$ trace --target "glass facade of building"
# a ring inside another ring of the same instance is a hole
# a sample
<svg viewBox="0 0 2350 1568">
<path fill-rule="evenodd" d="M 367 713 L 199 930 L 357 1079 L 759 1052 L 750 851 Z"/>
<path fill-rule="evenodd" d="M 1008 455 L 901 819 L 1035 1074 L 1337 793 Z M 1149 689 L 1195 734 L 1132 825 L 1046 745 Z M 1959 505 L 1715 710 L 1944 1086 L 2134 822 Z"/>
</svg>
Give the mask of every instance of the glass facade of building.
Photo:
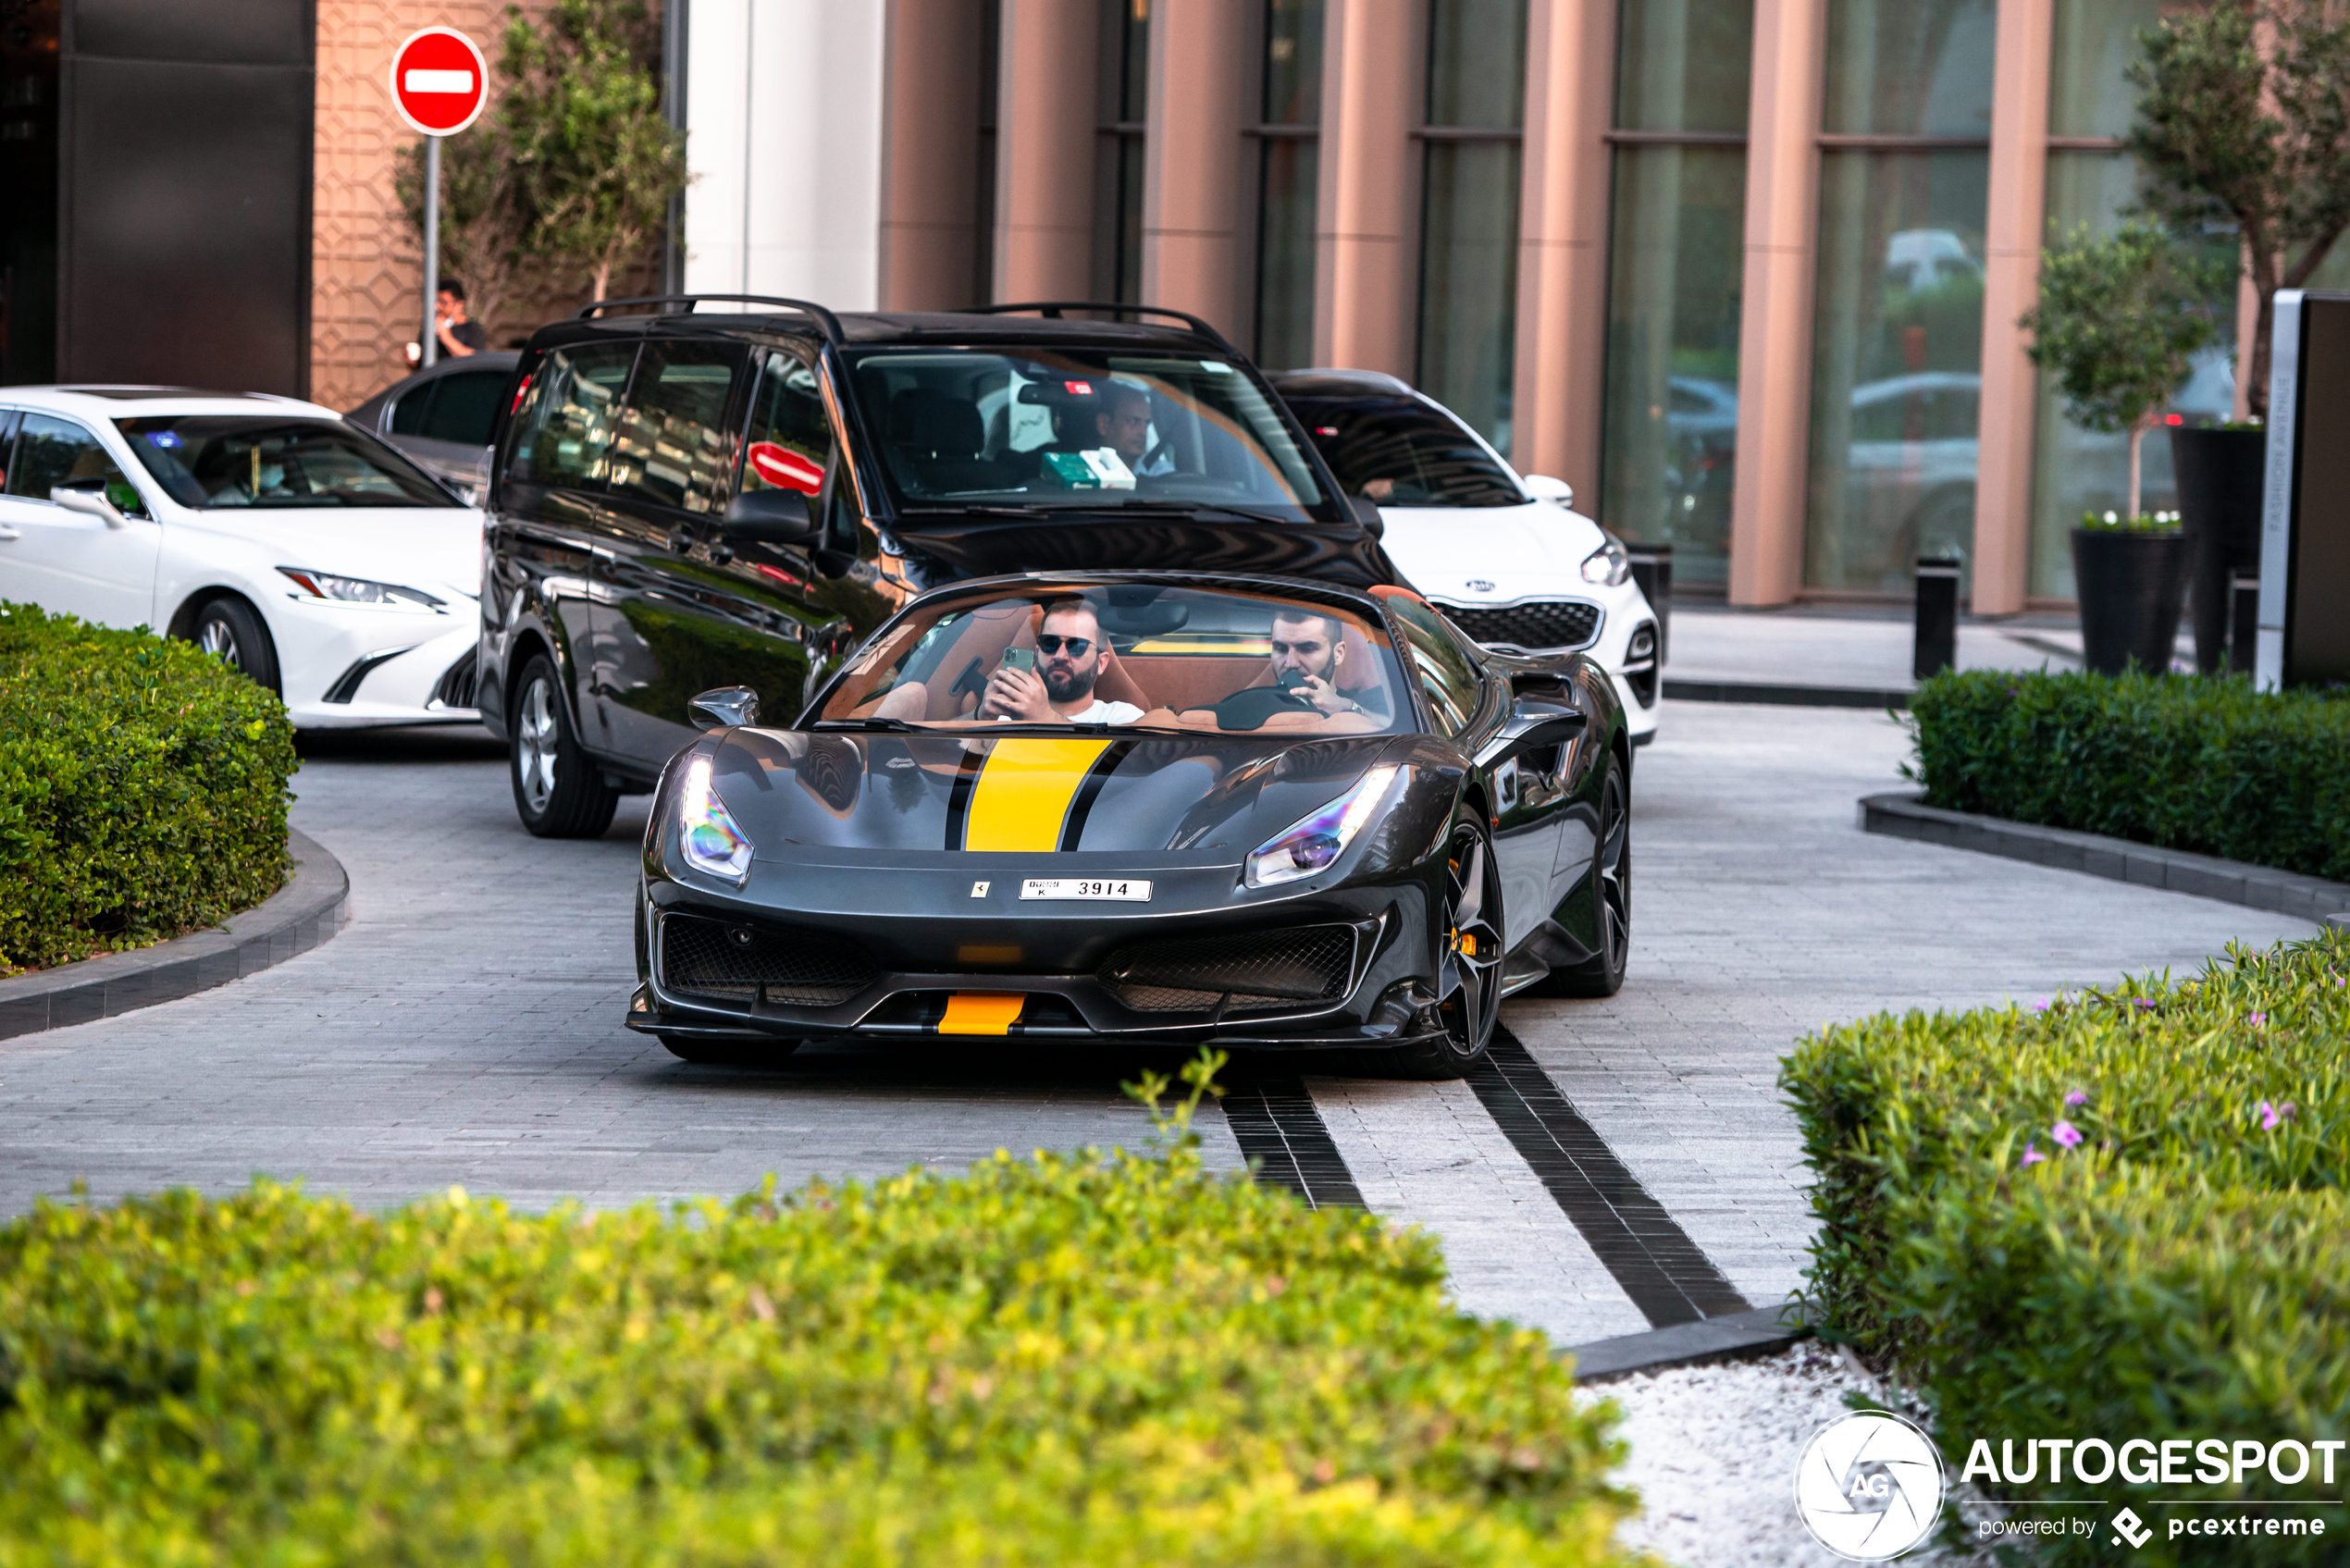
<svg viewBox="0 0 2350 1568">
<path fill-rule="evenodd" d="M 1425 392 L 1449 406 L 1506 455 L 1510 451 L 1527 24 L 1528 0 L 1429 0 L 1416 383 Z"/>
<path fill-rule="evenodd" d="M 1720 585 L 1725 575 L 1736 452 L 1747 126 L 1753 13 L 1751 0 L 1623 0 L 1613 144 L 1612 248 L 1599 514 L 1628 539 L 1673 545 L 1677 580 L 1687 586 Z"/>
<path fill-rule="evenodd" d="M 1805 579 L 1811 589 L 1906 592 L 1919 554 L 1969 554 L 1973 531 L 1995 9 L 1991 0 L 1830 0 L 1823 101 Z"/>
<path fill-rule="evenodd" d="M 1255 306 L 1255 356 L 1260 364 L 1276 368 L 1301 368 L 1312 363 L 1316 221 L 1317 196 L 1324 0 L 1267 0 L 1264 6 Z"/>
</svg>

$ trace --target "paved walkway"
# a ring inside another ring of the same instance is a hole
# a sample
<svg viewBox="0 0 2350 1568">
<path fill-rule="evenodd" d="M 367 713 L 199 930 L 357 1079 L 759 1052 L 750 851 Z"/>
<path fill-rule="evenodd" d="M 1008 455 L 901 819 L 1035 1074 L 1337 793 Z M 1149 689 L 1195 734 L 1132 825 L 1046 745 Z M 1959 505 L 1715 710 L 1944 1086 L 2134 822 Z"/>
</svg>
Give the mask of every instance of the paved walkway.
<svg viewBox="0 0 2350 1568">
<path fill-rule="evenodd" d="M 633 971 L 626 914 L 644 805 L 636 799 L 599 843 L 541 843 L 518 829 L 496 750 L 459 735 L 352 737 L 309 752 L 294 819 L 350 869 L 353 922 L 323 948 L 234 985 L 130 1016 L 0 1043 L 0 1213 L 84 1179 L 98 1199 L 179 1183 L 226 1191 L 263 1171 L 380 1205 L 457 1183 L 537 1206 L 571 1194 L 600 1204 L 747 1190 L 761 1179 L 959 1168 L 994 1150 L 1137 1142 L 1147 1125 L 1117 1087 L 1144 1062 L 1060 1053 L 1004 1060 L 962 1051 L 810 1050 L 771 1073 L 687 1068 L 618 1023 Z M 1906 744 L 1898 726 L 1868 712 L 1676 704 L 1637 769 L 1635 967 L 1624 994 L 1608 1003 L 1515 1002 L 1505 1019 L 1584 1116 L 1741 1291 L 1760 1303 L 1796 1285 L 1808 1230 L 1794 1128 L 1774 1088 L 1777 1056 L 1805 1030 L 1886 1006 L 1963 1006 L 2033 996 L 2134 968 L 2193 965 L 2233 937 L 2261 943 L 2312 928 L 2277 916 L 1858 833 L 1854 799 L 1892 784 Z M 1518 1316 L 1572 1343 L 1648 1326 L 1466 1087 L 1309 1080 L 1316 1102 L 1370 1206 L 1442 1235 L 1465 1306 Z M 1220 1117 L 1207 1118 L 1208 1155 L 1223 1166 L 1241 1157 Z"/>
<path fill-rule="evenodd" d="M 1665 674 L 1671 680 L 1853 687 L 1875 690 L 1907 689 L 1913 685 L 1914 625 L 1911 611 L 1901 607 L 1854 609 L 1803 606 L 1764 611 L 1734 610 L 1718 601 L 1694 600 L 1673 606 Z M 2084 654 L 2076 619 L 2063 614 L 2032 613 L 1989 621 L 1964 618 L 1959 629 L 1957 658 L 1960 669 L 2078 670 Z M 2186 669 L 2194 667 L 2193 636 L 2183 628 L 2174 656 Z"/>
</svg>

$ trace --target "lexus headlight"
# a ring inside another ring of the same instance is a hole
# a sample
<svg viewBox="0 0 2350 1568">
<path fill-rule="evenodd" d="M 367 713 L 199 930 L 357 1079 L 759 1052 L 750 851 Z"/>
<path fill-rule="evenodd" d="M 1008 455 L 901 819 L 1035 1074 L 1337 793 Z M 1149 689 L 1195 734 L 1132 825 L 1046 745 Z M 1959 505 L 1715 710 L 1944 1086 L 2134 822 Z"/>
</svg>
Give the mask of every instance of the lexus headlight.
<svg viewBox="0 0 2350 1568">
<path fill-rule="evenodd" d="M 424 611 L 439 611 L 446 601 L 415 588 L 324 574 L 311 570 L 280 566 L 278 570 L 303 589 L 311 598 L 337 602 L 372 605 Z"/>
<path fill-rule="evenodd" d="M 696 870 L 730 882 L 738 888 L 747 881 L 753 853 L 752 845 L 712 787 L 711 760 L 700 757 L 690 763 L 684 777 L 680 796 L 683 857 Z"/>
<path fill-rule="evenodd" d="M 1245 863 L 1244 883 L 1253 888 L 1275 885 L 1318 873 L 1335 861 L 1377 810 L 1400 771 L 1396 765 L 1384 765 L 1371 769 L 1353 789 L 1305 818 L 1253 852 Z"/>
<path fill-rule="evenodd" d="M 1611 537 L 1581 562 L 1581 574 L 1588 583 L 1610 586 L 1619 586 L 1627 579 L 1630 570 L 1628 555 L 1622 543 Z"/>
</svg>

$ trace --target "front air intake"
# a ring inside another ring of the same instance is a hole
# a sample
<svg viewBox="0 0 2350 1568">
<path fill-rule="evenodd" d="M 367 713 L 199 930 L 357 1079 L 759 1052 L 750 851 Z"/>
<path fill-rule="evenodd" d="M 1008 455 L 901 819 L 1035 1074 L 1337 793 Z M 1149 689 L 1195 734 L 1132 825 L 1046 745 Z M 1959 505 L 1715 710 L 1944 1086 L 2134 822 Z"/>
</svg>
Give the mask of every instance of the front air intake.
<svg viewBox="0 0 2350 1568">
<path fill-rule="evenodd" d="M 880 971 L 857 945 L 814 932 L 761 928 L 670 912 L 661 921 L 661 977 L 663 987 L 673 994 L 748 1005 L 763 996 L 772 1004 L 805 1006 L 835 1006 L 872 983 Z"/>
<path fill-rule="evenodd" d="M 1311 1004 L 1334 1002 L 1345 995 L 1354 965 L 1356 932 L 1351 925 L 1332 924 L 1173 941 L 1137 944 L 1116 952 L 1096 973 L 1098 982 L 1127 1006 L 1139 1012 L 1207 1012 L 1222 1003 L 1225 1014 L 1295 1009 Z"/>
</svg>

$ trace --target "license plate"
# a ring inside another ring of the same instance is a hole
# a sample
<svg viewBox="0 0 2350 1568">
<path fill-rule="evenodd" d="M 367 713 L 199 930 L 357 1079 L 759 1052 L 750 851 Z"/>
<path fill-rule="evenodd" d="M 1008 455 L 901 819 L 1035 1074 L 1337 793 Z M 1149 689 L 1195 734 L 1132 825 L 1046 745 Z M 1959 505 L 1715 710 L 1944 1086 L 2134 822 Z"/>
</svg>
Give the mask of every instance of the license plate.
<svg viewBox="0 0 2350 1568">
<path fill-rule="evenodd" d="M 1150 880 L 1129 879 L 1027 879 L 1021 883 L 1020 898 L 1026 900 L 1147 901 L 1151 898 L 1153 883 Z"/>
</svg>

